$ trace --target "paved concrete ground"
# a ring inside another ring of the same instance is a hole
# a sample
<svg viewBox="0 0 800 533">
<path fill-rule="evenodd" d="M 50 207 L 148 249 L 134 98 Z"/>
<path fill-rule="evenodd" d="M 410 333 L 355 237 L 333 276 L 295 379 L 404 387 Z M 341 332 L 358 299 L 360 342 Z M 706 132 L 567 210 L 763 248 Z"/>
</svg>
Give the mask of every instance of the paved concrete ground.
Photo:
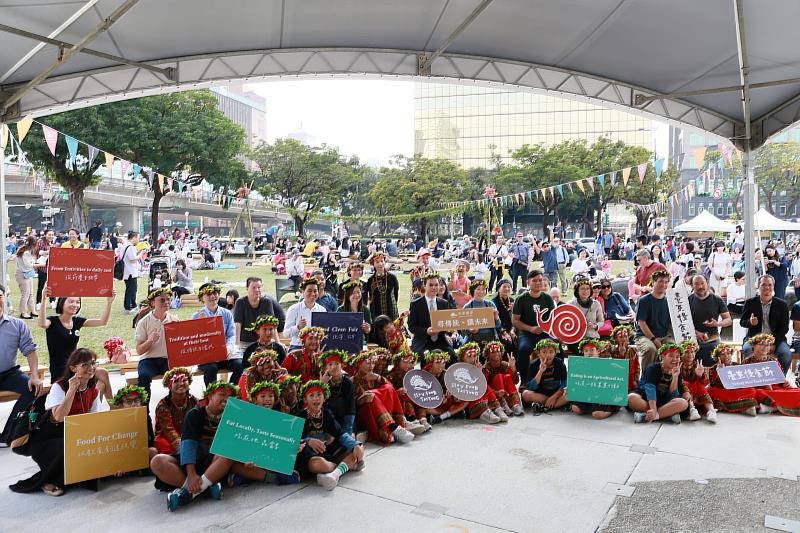
<svg viewBox="0 0 800 533">
<path fill-rule="evenodd" d="M 624 411 L 603 422 L 562 412 L 512 419 L 508 424 L 489 426 L 477 422 L 449 421 L 406 446 L 393 445 L 385 449 L 369 444 L 366 471 L 346 474 L 333 493 L 307 483 L 289 487 L 258 485 L 227 490 L 221 502 L 201 499 L 174 514 L 167 511 L 165 495 L 153 489 L 152 478 L 133 477 L 103 482 L 98 494 L 77 487 L 58 499 L 41 494 L 17 495 L 6 486 L 38 470 L 30 459 L 17 456 L 5 448 L 0 451 L 0 531 L 34 531 L 57 526 L 64 532 L 92 526 L 104 531 L 157 531 L 166 526 L 176 531 L 280 531 L 369 532 L 450 531 L 591 532 L 607 526 L 609 531 L 764 531 L 765 514 L 800 522 L 800 420 L 774 415 L 753 418 L 721 413 L 719 424 L 696 423 L 633 425 L 631 415 Z M 677 512 L 686 522 L 657 521 L 653 518 Z M 12 404 L 0 404 L 0 418 L 5 419 Z M 160 386 L 153 386 L 156 400 L 164 394 Z M 115 388 L 123 382 L 118 375 L 112 374 Z M 202 384 L 196 380 L 191 389 L 198 394 Z M 709 480 L 707 486 L 694 480 Z"/>
</svg>

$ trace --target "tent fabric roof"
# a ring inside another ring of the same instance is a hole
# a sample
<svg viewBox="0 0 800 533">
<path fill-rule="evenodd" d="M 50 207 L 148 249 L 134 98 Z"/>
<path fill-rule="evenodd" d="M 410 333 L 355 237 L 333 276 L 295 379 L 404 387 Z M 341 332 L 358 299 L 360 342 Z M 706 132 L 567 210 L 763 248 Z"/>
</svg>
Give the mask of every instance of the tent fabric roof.
<svg viewBox="0 0 800 533">
<path fill-rule="evenodd" d="M 785 221 L 778 218 L 769 213 L 765 208 L 761 208 L 755 215 L 754 224 L 754 228 L 758 231 L 795 231 L 800 230 L 800 223 Z"/>
<path fill-rule="evenodd" d="M 6 113 L 10 120 L 28 114 L 41 115 L 72 107 L 146 95 L 168 90 L 201 87 L 243 79 L 340 74 L 376 76 L 426 76 L 504 84 L 597 100 L 603 104 L 630 107 L 678 124 L 688 125 L 726 137 L 740 136 L 743 117 L 740 91 L 691 96 L 677 100 L 655 100 L 636 108 L 634 97 L 740 85 L 733 1 L 721 0 L 494 0 L 457 36 L 427 70 L 419 67 L 418 52 L 435 52 L 484 0 L 349 0 L 345 1 L 309 0 L 290 2 L 283 0 L 141 0 L 117 22 L 87 45 L 90 49 L 156 66 L 177 68 L 176 81 L 137 66 L 125 65 L 100 57 L 78 53 Z M 800 3 L 793 0 L 744 1 L 744 23 L 752 84 L 797 77 L 800 52 L 794 41 L 796 21 L 800 19 Z M 75 44 L 126 0 L 0 0 L 0 24 Z M 0 89 L 7 95 L 36 76 L 57 56 L 57 46 L 46 44 L 32 54 L 37 41 L 0 30 Z M 800 106 L 800 84 L 789 84 L 753 89 L 751 107 L 756 133 L 762 129 L 765 137 L 794 123 Z"/>
<path fill-rule="evenodd" d="M 697 216 L 686 222 L 675 227 L 673 231 L 686 233 L 695 232 L 725 232 L 729 233 L 734 231 L 735 227 L 734 225 L 721 220 L 707 210 L 702 210 Z"/>
</svg>

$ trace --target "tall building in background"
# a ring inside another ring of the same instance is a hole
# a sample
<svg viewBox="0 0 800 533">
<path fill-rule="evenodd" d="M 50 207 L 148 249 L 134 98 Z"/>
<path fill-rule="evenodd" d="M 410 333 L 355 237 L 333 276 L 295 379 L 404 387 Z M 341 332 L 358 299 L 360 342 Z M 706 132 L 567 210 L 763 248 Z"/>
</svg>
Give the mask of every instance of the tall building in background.
<svg viewBox="0 0 800 533">
<path fill-rule="evenodd" d="M 218 100 L 218 107 L 226 116 L 245 130 L 247 146 L 252 148 L 261 142 L 267 140 L 266 99 L 248 90 L 246 85 L 212 88 L 211 91 Z M 248 165 L 252 166 L 252 162 L 247 161 Z"/>
<path fill-rule="evenodd" d="M 582 138 L 591 143 L 603 136 L 653 150 L 655 121 L 630 113 L 609 109 L 579 101 L 528 92 L 516 92 L 494 87 L 454 84 L 416 83 L 414 96 L 415 104 L 415 152 L 430 158 L 444 158 L 458 163 L 464 168 L 487 167 L 493 153 L 499 155 L 504 163 L 511 162 L 509 152 L 527 144 L 543 143 L 549 146 L 565 141 Z"/>
</svg>

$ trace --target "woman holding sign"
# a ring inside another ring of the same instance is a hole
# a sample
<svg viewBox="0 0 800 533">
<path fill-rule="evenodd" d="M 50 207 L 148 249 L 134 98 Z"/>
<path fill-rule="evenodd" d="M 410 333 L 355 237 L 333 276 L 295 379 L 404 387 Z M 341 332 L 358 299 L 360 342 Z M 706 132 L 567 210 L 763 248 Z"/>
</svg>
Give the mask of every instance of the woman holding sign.
<svg viewBox="0 0 800 533">
<path fill-rule="evenodd" d="M 52 496 L 61 496 L 64 492 L 64 420 L 67 416 L 91 413 L 109 410 L 108 404 L 103 400 L 96 376 L 96 354 L 89 349 L 81 348 L 73 351 L 66 363 L 66 369 L 62 377 L 54 383 L 45 401 L 46 421 L 40 425 L 39 429 L 31 433 L 29 446 L 31 457 L 39 466 L 41 470 L 30 478 L 18 482 L 10 487 L 13 492 L 27 493 L 40 489 L 46 494 Z"/>
<path fill-rule="evenodd" d="M 337 312 L 359 312 L 363 313 L 364 319 L 361 328 L 364 334 L 364 340 L 370 334 L 372 319 L 371 313 L 369 308 L 363 304 L 363 284 L 359 281 L 349 281 L 343 284 L 339 289 L 343 291 L 344 299 L 343 304 L 337 308 Z"/>
<path fill-rule="evenodd" d="M 77 315 L 81 308 L 81 298 L 77 297 L 58 298 L 56 305 L 56 315 L 47 317 L 42 312 L 38 318 L 38 326 L 45 330 L 49 359 L 51 380 L 63 375 L 68 357 L 77 348 L 81 327 L 101 327 L 106 326 L 109 320 L 116 292 L 112 290 L 112 295 L 106 299 L 106 305 L 102 315 L 99 319 L 89 319 Z M 102 368 L 96 368 L 96 378 L 104 385 L 102 393 L 107 400 L 113 396 L 108 371 Z M 51 290 L 45 283 L 43 291 L 46 298 L 50 298 Z"/>
</svg>

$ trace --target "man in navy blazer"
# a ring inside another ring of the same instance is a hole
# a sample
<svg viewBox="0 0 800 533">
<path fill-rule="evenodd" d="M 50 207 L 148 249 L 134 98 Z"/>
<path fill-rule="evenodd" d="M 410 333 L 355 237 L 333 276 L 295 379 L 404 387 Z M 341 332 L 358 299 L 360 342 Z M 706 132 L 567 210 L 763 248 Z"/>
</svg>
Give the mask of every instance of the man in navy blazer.
<svg viewBox="0 0 800 533">
<path fill-rule="evenodd" d="M 769 333 L 775 337 L 775 355 L 784 373 L 788 371 L 792 356 L 786 338 L 789 328 L 790 314 L 787 302 L 775 296 L 774 288 L 775 284 L 774 279 L 771 275 L 766 274 L 759 277 L 758 282 L 758 295 L 745 301 L 740 322 L 741 326 L 748 329 L 742 349 L 743 357 L 748 357 L 752 352 L 752 348 L 747 341 L 750 337 L 762 333 Z M 765 320 L 764 310 L 768 310 L 768 315 Z"/>
<path fill-rule="evenodd" d="M 422 358 L 425 351 L 437 349 L 450 353 L 451 364 L 457 361 L 450 339 L 445 332 L 434 333 L 431 329 L 431 318 L 430 311 L 435 310 L 447 310 L 448 306 L 446 300 L 437 297 L 439 286 L 439 276 L 430 276 L 425 279 L 425 295 L 411 302 L 409 310 L 408 327 L 412 334 L 411 349 Z"/>
</svg>

